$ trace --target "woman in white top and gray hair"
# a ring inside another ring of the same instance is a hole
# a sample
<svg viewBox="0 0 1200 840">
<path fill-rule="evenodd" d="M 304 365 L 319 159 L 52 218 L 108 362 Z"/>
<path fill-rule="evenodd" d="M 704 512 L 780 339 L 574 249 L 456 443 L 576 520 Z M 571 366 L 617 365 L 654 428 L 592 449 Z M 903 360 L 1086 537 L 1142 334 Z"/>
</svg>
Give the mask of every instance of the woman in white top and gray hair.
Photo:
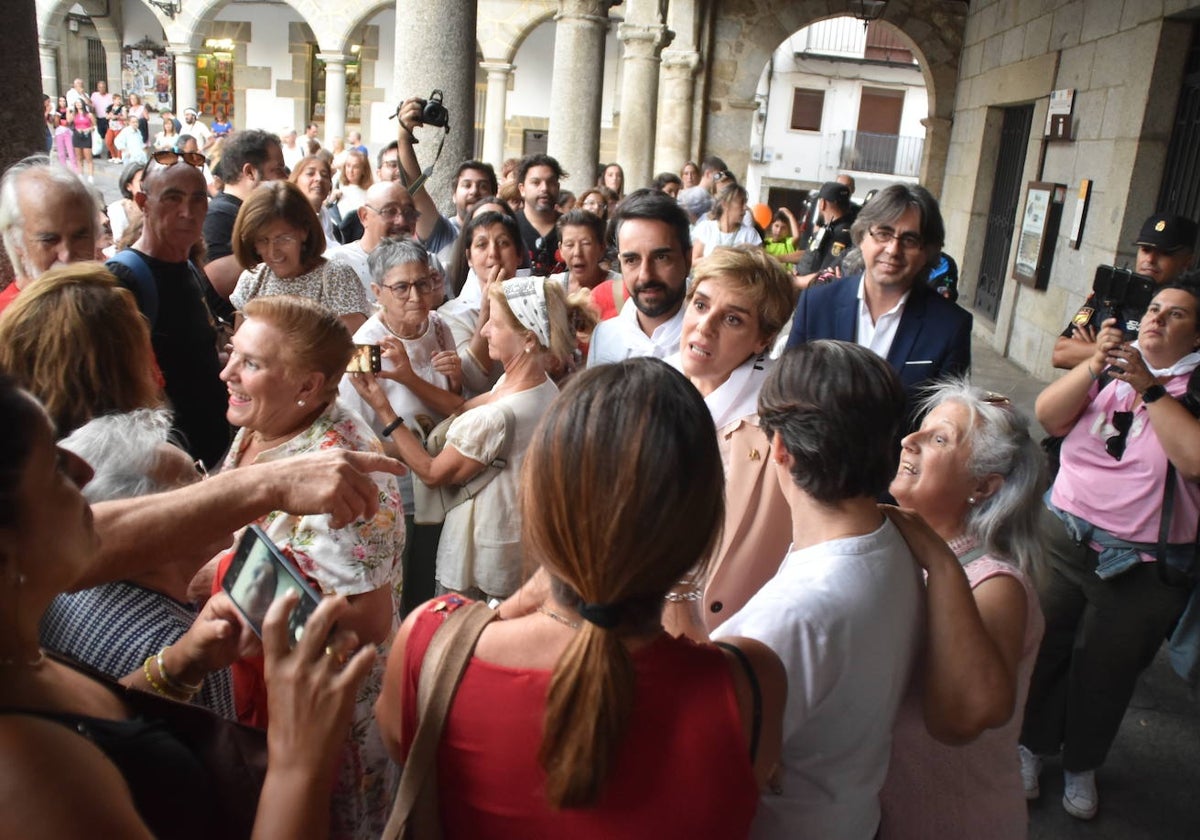
<svg viewBox="0 0 1200 840">
<path fill-rule="evenodd" d="M 467 410 L 448 427 L 444 449 L 432 457 L 395 411 L 377 378 L 367 374 L 351 374 L 353 385 L 379 418 L 387 421 L 385 432 L 415 476 L 431 488 L 462 485 L 494 466 L 496 474 L 473 496 L 447 511 L 437 554 L 436 575 L 439 591 L 456 591 L 481 600 L 511 595 L 522 584 L 523 558 L 520 541 L 521 520 L 517 500 L 520 470 L 534 428 L 559 390 L 549 374 L 571 356 L 575 346 L 571 309 L 560 282 L 540 277 L 522 277 L 488 286 L 489 319 L 482 329 L 490 359 L 503 365 L 504 373 L 491 391 L 466 403 Z"/>
</svg>

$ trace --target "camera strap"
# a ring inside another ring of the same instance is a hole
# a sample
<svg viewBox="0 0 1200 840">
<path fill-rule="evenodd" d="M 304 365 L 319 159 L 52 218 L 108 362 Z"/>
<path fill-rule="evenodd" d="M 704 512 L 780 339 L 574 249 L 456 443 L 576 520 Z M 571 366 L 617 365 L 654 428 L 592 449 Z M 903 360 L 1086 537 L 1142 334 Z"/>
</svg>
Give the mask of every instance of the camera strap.
<svg viewBox="0 0 1200 840">
<path fill-rule="evenodd" d="M 434 159 L 421 173 L 419 177 L 408 187 L 408 192 L 410 196 L 415 196 L 423 187 L 426 182 L 432 174 L 437 163 L 442 153 L 445 140 L 449 133 L 448 129 L 441 134 Z"/>
</svg>

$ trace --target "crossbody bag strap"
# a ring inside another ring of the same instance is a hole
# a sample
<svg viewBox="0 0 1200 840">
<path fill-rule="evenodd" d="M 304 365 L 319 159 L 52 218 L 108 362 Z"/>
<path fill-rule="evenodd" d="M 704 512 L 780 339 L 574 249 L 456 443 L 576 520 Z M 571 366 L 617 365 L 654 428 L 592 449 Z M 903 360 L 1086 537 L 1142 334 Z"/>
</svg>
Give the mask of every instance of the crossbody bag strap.
<svg viewBox="0 0 1200 840">
<path fill-rule="evenodd" d="M 753 764 L 756 760 L 757 750 L 760 738 L 762 721 L 762 698 L 761 687 L 756 674 L 745 652 L 736 646 L 726 642 L 716 641 L 715 645 L 733 654 L 738 661 L 746 676 L 750 686 L 752 698 L 752 724 L 750 748 L 750 759 Z"/>
<path fill-rule="evenodd" d="M 436 755 L 452 700 L 483 629 L 498 615 L 483 603 L 475 602 L 454 611 L 434 633 L 422 661 L 417 694 L 417 728 L 405 765 L 391 815 L 383 835 L 386 840 L 400 840 L 416 810 L 423 790 L 434 783 Z M 436 794 L 436 788 L 429 787 L 429 798 Z"/>
<path fill-rule="evenodd" d="M 502 442 L 495 457 L 482 471 L 462 485 L 461 499 L 455 494 L 456 504 L 474 497 L 506 467 L 512 447 L 515 430 L 515 416 L 508 406 L 502 404 L 497 407 L 501 410 L 504 423 L 504 433 Z"/>
</svg>

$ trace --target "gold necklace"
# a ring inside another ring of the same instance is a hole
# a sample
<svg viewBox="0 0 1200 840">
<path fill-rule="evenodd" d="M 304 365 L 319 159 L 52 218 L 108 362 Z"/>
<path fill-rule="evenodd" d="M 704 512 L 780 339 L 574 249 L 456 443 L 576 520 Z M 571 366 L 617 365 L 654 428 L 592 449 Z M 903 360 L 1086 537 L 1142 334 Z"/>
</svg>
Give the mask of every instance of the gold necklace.
<svg viewBox="0 0 1200 840">
<path fill-rule="evenodd" d="M 580 629 L 580 622 L 571 620 L 549 609 L 544 604 L 537 607 L 537 611 L 553 620 L 574 630 Z"/>
</svg>

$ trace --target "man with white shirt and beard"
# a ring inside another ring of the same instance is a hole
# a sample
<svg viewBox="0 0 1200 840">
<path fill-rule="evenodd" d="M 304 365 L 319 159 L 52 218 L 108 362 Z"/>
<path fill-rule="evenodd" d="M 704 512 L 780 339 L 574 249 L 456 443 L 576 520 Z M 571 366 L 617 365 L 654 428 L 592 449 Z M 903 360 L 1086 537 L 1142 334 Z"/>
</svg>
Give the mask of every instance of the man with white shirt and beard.
<svg viewBox="0 0 1200 840">
<path fill-rule="evenodd" d="M 650 189 L 642 189 L 630 194 L 620 205 L 610 224 L 617 241 L 618 262 L 628 299 L 617 316 L 599 324 L 592 335 L 587 366 L 613 362 L 636 356 L 666 357 L 679 350 L 683 316 L 682 308 L 691 262 L 690 224 L 685 211 L 665 193 Z"/>
</svg>

